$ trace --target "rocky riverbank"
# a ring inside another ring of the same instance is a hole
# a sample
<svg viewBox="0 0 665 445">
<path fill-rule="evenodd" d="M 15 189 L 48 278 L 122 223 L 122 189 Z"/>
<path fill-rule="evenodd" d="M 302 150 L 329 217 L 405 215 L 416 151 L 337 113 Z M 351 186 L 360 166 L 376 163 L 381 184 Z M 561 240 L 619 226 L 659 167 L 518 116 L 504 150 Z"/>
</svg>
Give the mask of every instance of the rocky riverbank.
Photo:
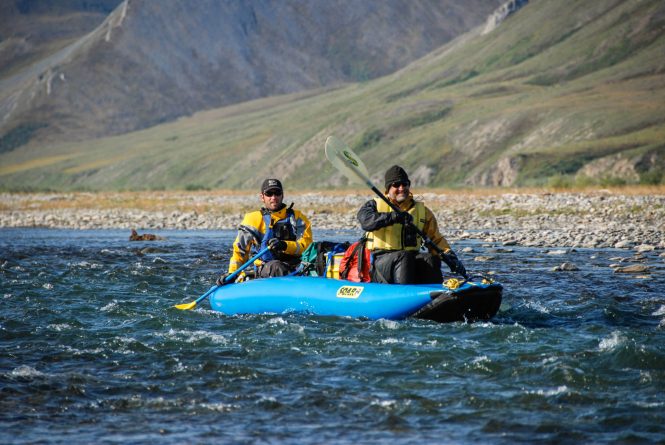
<svg viewBox="0 0 665 445">
<path fill-rule="evenodd" d="M 665 195 L 661 192 L 624 193 L 620 191 L 600 190 L 591 192 L 560 193 L 540 192 L 495 193 L 485 192 L 435 193 L 429 192 L 418 195 L 436 214 L 442 232 L 452 242 L 459 239 L 477 239 L 503 246 L 513 245 L 570 248 L 624 248 L 644 251 L 665 249 Z M 37 227 L 83 229 L 104 229 L 117 228 L 156 232 L 174 229 L 235 229 L 243 213 L 260 205 L 256 194 L 213 192 L 130 192 L 124 193 L 100 193 L 0 194 L 0 227 Z M 315 229 L 360 229 L 355 218 L 356 210 L 371 196 L 369 192 L 306 193 L 288 195 L 285 200 L 309 215 Z"/>
</svg>

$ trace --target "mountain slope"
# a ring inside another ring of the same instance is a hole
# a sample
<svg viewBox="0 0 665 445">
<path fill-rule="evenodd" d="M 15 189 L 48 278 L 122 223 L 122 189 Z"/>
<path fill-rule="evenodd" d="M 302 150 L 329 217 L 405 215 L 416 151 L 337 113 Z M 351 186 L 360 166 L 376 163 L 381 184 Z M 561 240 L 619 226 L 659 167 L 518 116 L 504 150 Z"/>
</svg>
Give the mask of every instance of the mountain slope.
<svg viewBox="0 0 665 445">
<path fill-rule="evenodd" d="M 121 0 L 59 0 L 55 2 L 47 0 L 6 0 L 0 3 L 0 79 L 9 77 L 71 44 L 96 28 L 117 7 Z"/>
<path fill-rule="evenodd" d="M 34 143 L 88 139 L 142 129 L 202 110 L 278 94 L 290 93 L 344 82 L 365 80 L 392 72 L 480 23 L 502 0 L 384 0 L 377 2 L 361 2 L 345 0 L 286 0 L 277 2 L 200 0 L 195 2 L 124 0 L 97 29 L 44 59 L 0 80 L 0 135 L 7 136 L 13 132 Z"/>
<path fill-rule="evenodd" d="M 328 92 L 311 92 L 270 98 L 205 112 L 177 122 L 126 135 L 75 144 L 49 146 L 49 158 L 38 148 L 30 147 L 0 156 L 0 186 L 7 188 L 83 188 L 96 189 L 217 187 L 255 189 L 264 176 L 278 174 L 290 187 L 319 188 L 344 185 L 346 181 L 325 162 L 322 151 L 326 135 L 334 134 L 348 142 L 367 164 L 377 183 L 387 167 L 396 162 L 407 168 L 417 185 L 534 185 L 571 183 L 662 182 L 665 160 L 665 3 L 655 0 L 571 0 L 564 3 L 534 0 L 496 28 L 481 26 L 393 74 L 373 81 L 341 87 Z"/>
</svg>

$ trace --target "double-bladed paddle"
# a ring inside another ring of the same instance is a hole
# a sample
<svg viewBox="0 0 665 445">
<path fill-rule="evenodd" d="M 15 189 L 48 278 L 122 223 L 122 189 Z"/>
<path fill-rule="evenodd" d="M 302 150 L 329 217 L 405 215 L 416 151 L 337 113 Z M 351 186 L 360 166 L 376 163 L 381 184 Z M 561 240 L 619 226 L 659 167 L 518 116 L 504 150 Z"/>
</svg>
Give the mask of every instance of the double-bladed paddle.
<svg viewBox="0 0 665 445">
<path fill-rule="evenodd" d="M 269 247 L 265 247 L 241 266 L 234 272 L 226 277 L 225 278 L 222 285 L 224 285 L 233 282 L 238 275 L 245 269 L 266 253 L 269 249 Z M 183 303 L 174 306 L 177 308 L 183 310 L 189 310 L 194 308 L 199 303 L 209 296 L 212 293 L 221 286 L 221 285 L 213 285 L 209 290 L 194 301 L 189 303 Z"/>
</svg>

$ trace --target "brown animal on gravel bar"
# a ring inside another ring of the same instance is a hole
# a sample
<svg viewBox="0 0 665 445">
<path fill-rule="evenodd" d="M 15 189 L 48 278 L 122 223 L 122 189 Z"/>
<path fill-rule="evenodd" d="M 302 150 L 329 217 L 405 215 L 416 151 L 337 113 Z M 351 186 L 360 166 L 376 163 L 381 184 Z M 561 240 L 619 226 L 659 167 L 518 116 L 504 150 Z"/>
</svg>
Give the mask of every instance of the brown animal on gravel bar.
<svg viewBox="0 0 665 445">
<path fill-rule="evenodd" d="M 165 238 L 152 234 L 143 234 L 139 235 L 134 228 L 133 230 L 132 228 L 130 238 L 129 236 L 129 241 L 147 241 L 162 240 Z"/>
</svg>

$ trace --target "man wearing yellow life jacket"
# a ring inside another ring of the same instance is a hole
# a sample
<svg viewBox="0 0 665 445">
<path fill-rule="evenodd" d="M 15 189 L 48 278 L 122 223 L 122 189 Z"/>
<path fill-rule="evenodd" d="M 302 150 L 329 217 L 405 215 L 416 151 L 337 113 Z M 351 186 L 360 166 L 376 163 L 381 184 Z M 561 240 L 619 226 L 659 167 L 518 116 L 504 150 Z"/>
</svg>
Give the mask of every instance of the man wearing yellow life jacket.
<svg viewBox="0 0 665 445">
<path fill-rule="evenodd" d="M 302 253 L 312 242 L 311 222 L 299 210 L 293 209 L 293 203 L 288 208 L 283 202 L 283 188 L 281 182 L 276 179 L 266 179 L 261 186 L 260 198 L 264 206 L 259 210 L 246 213 L 239 227 L 237 236 L 233 244 L 233 252 L 229 263 L 228 272 L 218 277 L 217 284 L 221 285 L 226 277 L 234 272 L 242 265 L 248 261 L 250 257 L 266 247 L 271 249 L 255 262 L 256 276 L 262 278 L 287 275 L 298 267 Z"/>
<path fill-rule="evenodd" d="M 437 222 L 431 210 L 421 202 L 415 200 L 410 190 L 410 181 L 406 172 L 401 166 L 393 165 L 385 174 L 385 193 L 392 203 L 400 208 L 401 212 L 394 211 L 383 199 L 375 198 L 365 203 L 358 212 L 357 217 L 363 230 L 368 231 L 366 246 L 374 256 L 372 271 L 372 281 L 397 284 L 436 283 L 442 282 L 441 259 L 449 266 L 452 272 L 465 276 L 466 270 L 444 237 L 439 231 Z M 421 238 L 413 227 L 414 225 L 444 252 L 440 257 L 432 248 L 429 252 L 419 252 L 422 242 Z"/>
</svg>

